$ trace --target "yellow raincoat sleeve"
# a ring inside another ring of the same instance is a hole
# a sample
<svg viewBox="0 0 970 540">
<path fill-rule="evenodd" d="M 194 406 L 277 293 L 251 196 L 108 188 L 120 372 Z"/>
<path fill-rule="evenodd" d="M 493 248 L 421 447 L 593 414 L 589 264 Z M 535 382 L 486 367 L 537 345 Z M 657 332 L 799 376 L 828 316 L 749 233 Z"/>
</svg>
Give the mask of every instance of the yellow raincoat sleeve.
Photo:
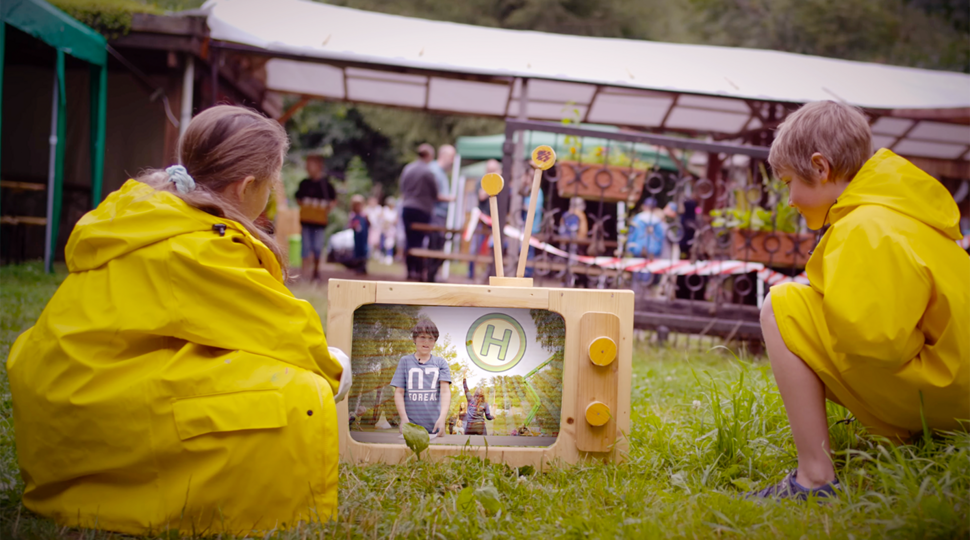
<svg viewBox="0 0 970 540">
<path fill-rule="evenodd" d="M 824 279 L 823 310 L 832 338 L 834 351 L 887 368 L 897 367 L 917 356 L 924 343 L 924 334 L 917 328 L 930 300 L 931 284 L 916 255 L 875 220 L 869 220 L 864 209 L 858 209 L 851 218 L 854 222 L 833 228 L 824 253 L 823 272 Z"/>
<path fill-rule="evenodd" d="M 261 244 L 256 250 L 251 238 L 231 230 L 222 238 L 209 231 L 177 236 L 168 240 L 172 255 L 167 264 L 174 297 L 175 337 L 206 346 L 243 351 L 273 358 L 316 373 L 325 378 L 336 394 L 343 368 L 329 353 L 319 316 L 308 302 L 295 298 L 289 290 L 262 265 L 258 255 L 272 258 L 272 253 Z"/>
</svg>

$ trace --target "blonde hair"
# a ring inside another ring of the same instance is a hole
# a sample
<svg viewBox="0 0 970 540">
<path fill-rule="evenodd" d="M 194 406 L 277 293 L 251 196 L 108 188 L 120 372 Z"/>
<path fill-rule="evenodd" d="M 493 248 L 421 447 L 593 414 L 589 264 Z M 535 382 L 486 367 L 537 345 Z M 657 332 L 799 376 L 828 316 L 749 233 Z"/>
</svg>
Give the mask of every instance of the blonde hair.
<svg viewBox="0 0 970 540">
<path fill-rule="evenodd" d="M 356 194 L 351 197 L 351 207 L 352 211 L 357 212 L 359 208 L 362 208 L 365 203 L 365 200 L 363 196 L 359 194 Z"/>
<path fill-rule="evenodd" d="M 271 250 L 279 262 L 284 279 L 290 275 L 281 250 L 272 235 L 261 229 L 239 209 L 236 202 L 222 195 L 226 187 L 249 176 L 255 177 L 257 182 L 278 182 L 284 154 L 290 145 L 286 133 L 280 124 L 249 109 L 237 106 L 219 105 L 205 110 L 193 118 L 178 143 L 178 152 L 181 163 L 196 183 L 195 189 L 187 193 L 180 193 L 165 171 L 148 171 L 138 179 L 160 191 L 166 191 L 181 199 L 191 206 L 215 216 L 236 221 Z"/>
<path fill-rule="evenodd" d="M 832 101 L 810 102 L 794 112 L 778 127 L 769 155 L 769 162 L 774 172 L 789 171 L 806 182 L 814 178 L 811 156 L 818 151 L 829 163 L 833 179 L 850 181 L 873 154 L 871 129 L 865 115 L 858 109 L 849 105 Z"/>
</svg>

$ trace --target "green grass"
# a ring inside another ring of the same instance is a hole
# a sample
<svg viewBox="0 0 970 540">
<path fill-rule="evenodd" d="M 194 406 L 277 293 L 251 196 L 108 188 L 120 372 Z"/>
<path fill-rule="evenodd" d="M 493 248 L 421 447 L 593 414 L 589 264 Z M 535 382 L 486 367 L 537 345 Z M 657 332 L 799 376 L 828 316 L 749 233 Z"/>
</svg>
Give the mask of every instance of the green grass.
<svg viewBox="0 0 970 540">
<path fill-rule="evenodd" d="M 922 440 L 911 446 L 892 446 L 869 437 L 854 423 L 835 423 L 850 416 L 842 407 L 829 406 L 837 469 L 845 488 L 844 497 L 832 503 L 752 502 L 739 499 L 740 492 L 775 481 L 795 465 L 795 454 L 781 401 L 766 362 L 741 360 L 721 351 L 656 349 L 641 341 L 634 353 L 631 448 L 624 464 L 557 466 L 543 474 L 524 474 L 499 464 L 467 457 L 434 463 L 412 459 L 406 465 L 341 466 L 340 513 L 335 521 L 267 535 L 284 539 L 323 538 L 654 538 L 752 537 L 759 538 L 966 538 L 970 533 L 970 437 L 965 431 Z M 103 531 L 65 529 L 22 508 L 11 421 L 11 400 L 4 370 L 0 370 L 0 501 L 0 538 L 123 538 Z M 14 337 L 33 322 L 63 276 L 44 276 L 36 266 L 0 268 L 0 304 L 3 310 L 0 355 L 5 358 Z M 325 305 L 325 290 L 298 289 L 298 294 L 312 295 L 315 306 Z"/>
</svg>

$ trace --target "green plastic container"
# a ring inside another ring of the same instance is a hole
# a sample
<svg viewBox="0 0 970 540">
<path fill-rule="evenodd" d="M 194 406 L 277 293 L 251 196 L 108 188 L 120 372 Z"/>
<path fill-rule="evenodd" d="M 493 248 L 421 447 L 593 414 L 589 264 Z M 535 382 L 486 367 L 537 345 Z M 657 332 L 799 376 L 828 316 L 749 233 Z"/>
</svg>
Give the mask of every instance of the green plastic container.
<svg viewBox="0 0 970 540">
<path fill-rule="evenodd" d="M 288 236 L 289 252 L 289 263 L 291 267 L 296 268 L 301 267 L 302 263 L 301 250 L 302 252 L 302 239 L 300 234 L 292 234 Z"/>
</svg>

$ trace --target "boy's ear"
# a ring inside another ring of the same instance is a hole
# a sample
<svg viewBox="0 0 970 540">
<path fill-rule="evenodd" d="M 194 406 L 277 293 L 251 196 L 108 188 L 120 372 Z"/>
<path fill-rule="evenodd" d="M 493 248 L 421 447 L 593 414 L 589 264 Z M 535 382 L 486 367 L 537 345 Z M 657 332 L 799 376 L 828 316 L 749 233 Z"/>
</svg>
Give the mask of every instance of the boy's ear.
<svg viewBox="0 0 970 540">
<path fill-rule="evenodd" d="M 828 159 L 820 153 L 816 152 L 811 155 L 811 164 L 813 171 L 816 175 L 816 180 L 822 183 L 834 180 L 831 177 L 831 168 Z"/>
</svg>

